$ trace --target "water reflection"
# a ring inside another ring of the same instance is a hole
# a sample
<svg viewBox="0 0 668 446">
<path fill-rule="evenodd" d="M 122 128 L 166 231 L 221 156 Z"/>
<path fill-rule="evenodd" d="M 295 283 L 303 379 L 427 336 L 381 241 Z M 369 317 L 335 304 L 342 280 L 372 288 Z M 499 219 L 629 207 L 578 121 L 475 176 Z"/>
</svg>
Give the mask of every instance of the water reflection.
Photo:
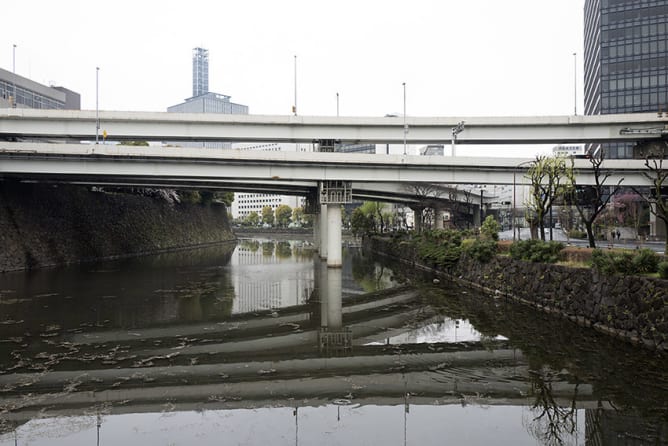
<svg viewBox="0 0 668 446">
<path fill-rule="evenodd" d="M 95 444 L 99 433 L 100 444 L 219 444 L 224 437 L 226 444 L 443 444 L 498 444 L 500 437 L 507 444 L 628 444 L 665 444 L 668 391 L 665 357 L 634 349 L 567 323 L 448 284 L 443 287 L 397 285 L 399 267 L 384 265 L 360 251 L 345 251 L 343 269 L 329 269 L 312 254 L 308 244 L 249 240 L 233 246 L 26 275 L 0 276 L 0 350 L 0 444 Z"/>
</svg>

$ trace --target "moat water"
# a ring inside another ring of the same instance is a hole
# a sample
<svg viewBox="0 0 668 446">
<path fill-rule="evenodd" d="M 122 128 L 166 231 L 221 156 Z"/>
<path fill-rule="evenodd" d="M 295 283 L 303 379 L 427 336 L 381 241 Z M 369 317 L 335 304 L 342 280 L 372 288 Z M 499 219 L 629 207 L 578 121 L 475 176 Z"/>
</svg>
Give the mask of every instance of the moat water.
<svg viewBox="0 0 668 446">
<path fill-rule="evenodd" d="M 356 249 L 344 249 L 344 267 L 328 271 L 307 242 L 251 239 L 232 244 L 146 257 L 22 273 L 0 274 L 0 446 L 19 445 L 442 445 L 668 445 L 668 358 L 547 315 L 448 283 L 433 284 L 430 276 L 421 276 Z"/>
</svg>

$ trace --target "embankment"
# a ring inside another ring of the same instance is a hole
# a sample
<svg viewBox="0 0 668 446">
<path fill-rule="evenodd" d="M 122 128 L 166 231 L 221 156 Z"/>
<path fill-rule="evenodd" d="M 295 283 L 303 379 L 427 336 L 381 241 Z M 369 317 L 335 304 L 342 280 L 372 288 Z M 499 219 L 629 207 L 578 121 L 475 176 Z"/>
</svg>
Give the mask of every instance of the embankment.
<svg viewBox="0 0 668 446">
<path fill-rule="evenodd" d="M 532 306 L 539 310 L 563 316 L 581 325 L 591 327 L 597 330 L 652 349 L 668 351 L 668 280 L 640 276 L 605 275 L 594 269 L 569 267 L 560 265 L 519 261 L 499 254 L 488 263 L 482 263 L 463 255 L 456 266 L 447 271 L 441 271 L 429 265 L 422 264 L 415 250 L 408 245 L 398 246 L 396 241 L 383 238 L 373 238 L 367 241 L 369 248 L 382 254 L 396 258 L 417 268 L 428 269 L 465 285 L 477 288 L 498 298 L 507 298 Z"/>
<path fill-rule="evenodd" d="M 146 254 L 221 242 L 235 239 L 228 224 L 226 207 L 222 205 L 174 204 L 160 198 L 124 193 L 94 192 L 83 186 L 25 184 L 5 181 L 0 183 L 0 272 L 35 268 L 102 259 Z"/>
</svg>

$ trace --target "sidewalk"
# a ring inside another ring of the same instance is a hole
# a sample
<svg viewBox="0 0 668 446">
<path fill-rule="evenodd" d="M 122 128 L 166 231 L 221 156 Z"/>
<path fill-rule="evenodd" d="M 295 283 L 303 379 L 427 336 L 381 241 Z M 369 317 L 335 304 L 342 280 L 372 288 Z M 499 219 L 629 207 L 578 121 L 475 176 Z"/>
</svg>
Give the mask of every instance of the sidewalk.
<svg viewBox="0 0 668 446">
<path fill-rule="evenodd" d="M 608 248 L 613 247 L 633 249 L 648 248 L 661 254 L 664 250 L 665 244 L 663 240 L 653 241 L 644 241 L 628 239 L 616 240 L 612 243 L 608 240 L 597 240 L 596 243 L 597 248 Z M 552 239 L 569 245 L 587 247 L 589 241 L 585 239 L 569 239 L 562 229 L 557 229 L 553 228 L 552 233 Z M 513 230 L 499 232 L 499 240 L 513 240 Z M 530 228 L 520 228 L 520 240 L 527 240 L 531 238 L 530 232 Z M 549 228 L 545 228 L 546 240 L 550 240 Z"/>
</svg>

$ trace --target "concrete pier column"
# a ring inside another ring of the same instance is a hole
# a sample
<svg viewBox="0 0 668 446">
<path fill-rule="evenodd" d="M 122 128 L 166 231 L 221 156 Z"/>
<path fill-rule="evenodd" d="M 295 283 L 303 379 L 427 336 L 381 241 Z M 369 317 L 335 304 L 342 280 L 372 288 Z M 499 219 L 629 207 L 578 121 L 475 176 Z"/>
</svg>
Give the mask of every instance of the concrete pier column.
<svg viewBox="0 0 668 446">
<path fill-rule="evenodd" d="M 435 209 L 434 216 L 435 214 L 435 229 L 444 229 L 443 218 L 444 214 L 442 210 Z"/>
<path fill-rule="evenodd" d="M 328 224 L 327 209 L 327 205 L 321 205 L 320 222 L 320 256 L 323 260 L 328 258 Z"/>
<path fill-rule="evenodd" d="M 319 213 L 314 215 L 313 224 L 313 235 L 314 245 L 317 252 L 319 252 L 321 247 L 320 230 L 321 230 L 320 225 L 321 213 Z"/>
<path fill-rule="evenodd" d="M 326 299 L 327 303 L 327 326 L 330 331 L 335 330 L 341 330 L 342 326 L 342 268 L 327 268 L 326 273 L 326 279 L 327 295 Z"/>
<path fill-rule="evenodd" d="M 326 262 L 316 259 L 314 266 L 314 271 L 318 286 L 318 296 L 320 304 L 320 327 L 328 327 L 328 289 L 329 287 L 327 277 L 327 267 Z"/>
<path fill-rule="evenodd" d="M 341 204 L 337 203 L 326 205 L 327 210 L 326 214 L 327 218 L 327 264 L 328 268 L 342 268 L 342 239 L 341 208 Z"/>
</svg>

